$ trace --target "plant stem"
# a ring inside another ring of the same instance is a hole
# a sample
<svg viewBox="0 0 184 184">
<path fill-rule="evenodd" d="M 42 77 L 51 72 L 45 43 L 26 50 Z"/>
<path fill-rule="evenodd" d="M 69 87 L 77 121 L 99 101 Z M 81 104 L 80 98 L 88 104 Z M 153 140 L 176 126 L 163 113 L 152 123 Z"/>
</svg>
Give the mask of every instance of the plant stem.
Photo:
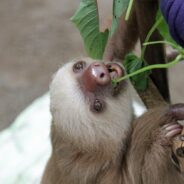
<svg viewBox="0 0 184 184">
<path fill-rule="evenodd" d="M 126 14 L 125 19 L 126 22 L 129 18 L 130 14 L 133 4 L 134 0 L 130 0 Z"/>
<path fill-rule="evenodd" d="M 153 33 L 157 28 L 159 24 L 163 21 L 163 17 L 160 17 L 155 23 L 152 27 L 148 33 L 146 37 L 145 42 L 148 42 L 150 38 Z M 141 60 L 144 60 L 145 51 L 146 49 L 146 45 L 143 45 L 142 51 L 141 54 Z"/>
<path fill-rule="evenodd" d="M 142 44 L 146 46 L 148 45 L 157 44 L 167 44 L 173 47 L 173 48 L 178 50 L 181 55 L 184 55 L 184 49 L 182 47 L 175 44 L 171 42 L 167 41 L 152 41 L 154 42 L 149 42 Z"/>
<path fill-rule="evenodd" d="M 116 80 L 113 80 L 113 83 L 117 84 L 116 83 L 126 79 L 132 77 L 141 73 L 147 71 L 155 69 L 166 68 L 168 68 L 176 64 L 182 59 L 184 58 L 184 56 L 182 55 L 178 55 L 173 61 L 165 64 L 156 64 L 147 66 L 136 71 L 127 75 L 126 75 L 123 77 Z"/>
<path fill-rule="evenodd" d="M 158 41 L 146 42 L 142 45 L 144 46 L 156 44 L 167 44 L 171 46 L 176 49 L 178 49 L 178 46 L 173 43 L 169 42 L 170 41 L 166 41 L 162 40 L 164 41 Z"/>
</svg>

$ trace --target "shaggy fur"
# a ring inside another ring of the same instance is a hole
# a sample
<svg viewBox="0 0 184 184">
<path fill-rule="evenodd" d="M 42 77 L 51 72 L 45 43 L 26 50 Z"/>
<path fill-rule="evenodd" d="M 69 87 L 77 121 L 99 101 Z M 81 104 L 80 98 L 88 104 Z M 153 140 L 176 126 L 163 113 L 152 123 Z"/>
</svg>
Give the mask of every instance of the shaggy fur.
<svg viewBox="0 0 184 184">
<path fill-rule="evenodd" d="M 168 107 L 154 109 L 146 113 L 134 122 L 135 126 L 132 133 L 132 124 L 133 118 L 132 113 L 130 89 L 131 85 L 127 85 L 118 96 L 114 97 L 110 95 L 105 96 L 106 107 L 104 111 L 100 113 L 95 113 L 90 110 L 88 100 L 82 91 L 80 86 L 72 69 L 73 64 L 78 60 L 74 60 L 61 68 L 56 74 L 50 87 L 51 105 L 51 111 L 53 119 L 51 131 L 52 148 L 53 148 L 51 156 L 49 160 L 42 179 L 42 184 L 180 184 L 184 183 L 184 177 L 175 167 L 171 160 L 171 139 L 165 137 L 163 126 L 172 122 L 176 122 L 177 118 L 174 118 L 173 114 L 168 114 Z M 88 58 L 81 58 L 89 64 L 95 62 Z M 181 112 L 184 114 L 184 105 Z"/>
<path fill-rule="evenodd" d="M 128 151 L 126 160 L 127 164 L 127 168 L 124 171 L 124 177 L 128 182 L 126 183 L 133 184 L 184 184 L 184 174 L 180 173 L 173 163 L 171 158 L 172 154 L 172 150 L 171 148 L 172 142 L 172 138 L 166 138 L 164 133 L 165 131 L 162 127 L 167 124 L 172 123 L 176 123 L 177 119 L 174 114 L 168 113 L 171 111 L 172 107 L 170 109 L 166 107 L 161 107 L 149 111 L 135 121 L 135 126 L 133 131 L 131 140 Z M 183 115 L 184 113 L 184 104 L 182 107 Z"/>
<path fill-rule="evenodd" d="M 123 157 L 126 149 L 127 138 L 128 138 L 131 130 L 132 114 L 131 99 L 128 86 L 116 97 L 109 96 L 105 97 L 106 107 L 104 112 L 96 114 L 89 109 L 89 103 L 82 91 L 75 75 L 72 70 L 72 67 L 76 60 L 67 64 L 58 71 L 55 76 L 50 87 L 51 105 L 51 112 L 53 117 L 52 130 L 51 134 L 52 140 L 53 151 L 45 172 L 42 182 L 42 184 L 88 184 L 101 183 L 99 184 L 121 183 L 121 161 Z M 95 62 L 88 58 L 82 58 L 89 63 Z"/>
</svg>

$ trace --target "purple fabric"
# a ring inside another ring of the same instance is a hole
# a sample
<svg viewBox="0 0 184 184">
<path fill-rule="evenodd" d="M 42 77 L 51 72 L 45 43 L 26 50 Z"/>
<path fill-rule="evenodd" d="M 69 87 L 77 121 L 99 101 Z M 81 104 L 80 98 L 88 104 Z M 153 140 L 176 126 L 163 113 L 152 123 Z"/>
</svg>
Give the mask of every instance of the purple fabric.
<svg viewBox="0 0 184 184">
<path fill-rule="evenodd" d="M 177 30 L 177 34 L 180 35 L 181 40 L 183 40 L 184 42 L 184 3 L 182 3 L 180 10 L 178 13 L 178 16 L 177 16 L 175 25 L 181 25 L 179 26 L 178 26 Z M 180 34 L 181 33 L 183 34 Z"/>
<path fill-rule="evenodd" d="M 166 20 L 168 21 L 168 16 L 170 9 L 172 5 L 175 0 L 161 0 L 160 7 L 163 14 Z"/>
<path fill-rule="evenodd" d="M 166 20 L 169 26 L 169 28 L 171 35 L 177 43 L 184 47 L 184 0 L 161 0 L 160 2 L 160 6 L 162 13 Z"/>
</svg>

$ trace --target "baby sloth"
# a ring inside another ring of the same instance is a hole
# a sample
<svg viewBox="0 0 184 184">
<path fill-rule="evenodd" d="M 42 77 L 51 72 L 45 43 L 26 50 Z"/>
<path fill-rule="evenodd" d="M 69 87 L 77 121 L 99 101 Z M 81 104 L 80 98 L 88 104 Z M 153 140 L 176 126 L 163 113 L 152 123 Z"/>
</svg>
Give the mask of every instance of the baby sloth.
<svg viewBox="0 0 184 184">
<path fill-rule="evenodd" d="M 115 62 L 105 63 L 101 61 L 95 61 L 89 58 L 82 58 L 68 63 L 61 68 L 56 74 L 50 87 L 51 111 L 53 119 L 51 131 L 51 138 L 53 151 L 42 180 L 42 184 L 103 184 L 121 183 L 121 161 L 126 151 L 126 144 L 132 128 L 132 110 L 130 93 L 128 83 L 124 81 L 116 85 L 117 86 L 112 85 L 112 79 L 118 78 L 124 75 L 124 70 L 120 64 Z"/>
<path fill-rule="evenodd" d="M 134 129 L 132 128 L 133 116 L 131 86 L 128 81 L 123 81 L 113 86 L 112 80 L 123 76 L 125 72 L 123 68 L 119 63 L 113 62 L 105 62 L 89 59 L 91 58 L 81 58 L 68 63 L 61 68 L 55 75 L 50 87 L 51 107 L 51 111 L 53 119 L 51 129 L 52 154 L 47 164 L 42 180 L 41 184 L 140 184 L 161 184 L 157 178 L 165 177 L 164 184 L 171 184 L 171 181 L 177 181 L 177 184 L 183 183 L 184 179 L 172 163 L 170 157 L 171 148 L 169 147 L 169 143 L 175 135 L 179 134 L 182 128 L 176 121 L 184 118 L 184 105 L 167 108 L 158 108 L 147 113 L 138 119 Z M 183 115 L 182 118 L 178 116 L 178 112 Z M 177 179 L 173 180 L 174 174 Z M 170 175 L 169 179 L 166 177 Z"/>
</svg>

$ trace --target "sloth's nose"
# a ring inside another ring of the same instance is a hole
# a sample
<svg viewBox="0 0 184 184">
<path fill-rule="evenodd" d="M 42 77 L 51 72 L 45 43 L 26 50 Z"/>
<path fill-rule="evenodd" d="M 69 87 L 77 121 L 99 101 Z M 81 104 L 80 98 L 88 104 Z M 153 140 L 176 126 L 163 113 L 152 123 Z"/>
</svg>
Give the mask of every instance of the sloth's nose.
<svg viewBox="0 0 184 184">
<path fill-rule="evenodd" d="M 111 78 L 106 66 L 105 65 L 105 64 L 99 62 L 95 62 L 91 64 L 90 64 L 86 70 L 84 72 L 81 78 L 84 86 L 85 87 L 87 91 L 93 92 L 94 91 L 99 87 L 105 86 L 111 83 Z"/>
<path fill-rule="evenodd" d="M 104 85 L 108 84 L 111 80 L 109 73 L 106 67 L 103 63 L 94 63 L 90 65 L 91 74 L 92 76 L 95 80 L 98 85 Z"/>
</svg>

